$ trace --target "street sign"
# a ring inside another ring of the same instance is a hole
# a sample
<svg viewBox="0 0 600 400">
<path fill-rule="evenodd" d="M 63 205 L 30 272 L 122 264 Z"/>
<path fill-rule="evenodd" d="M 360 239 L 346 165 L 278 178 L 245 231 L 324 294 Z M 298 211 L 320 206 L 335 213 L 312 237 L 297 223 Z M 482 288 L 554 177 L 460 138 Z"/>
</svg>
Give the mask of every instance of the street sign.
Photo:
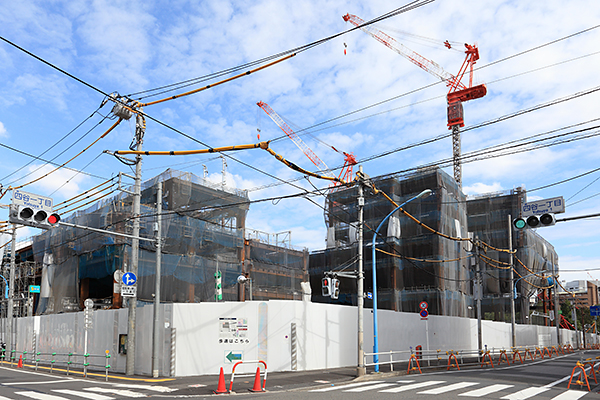
<svg viewBox="0 0 600 400">
<path fill-rule="evenodd" d="M 426 319 L 428 316 L 428 311 L 426 309 L 422 309 L 420 312 L 420 316 L 424 319 Z"/>
<path fill-rule="evenodd" d="M 114 281 L 117 282 L 121 282 L 123 274 L 124 273 L 120 270 L 115 270 L 113 274 Z"/>
<path fill-rule="evenodd" d="M 420 303 L 420 307 L 423 311 L 424 310 L 428 308 L 428 303 L 424 301 Z"/>
<path fill-rule="evenodd" d="M 132 272 L 127 272 L 122 275 L 122 283 L 127 286 L 131 286 L 135 284 L 137 282 L 137 278 L 135 274 Z"/>
<path fill-rule="evenodd" d="M 600 306 L 598 305 L 593 305 L 595 306 L 590 306 L 590 315 L 593 316 L 600 316 Z"/>
<path fill-rule="evenodd" d="M 367 299 L 368 299 L 372 300 L 373 298 L 373 293 L 371 292 L 367 292 Z"/>
<path fill-rule="evenodd" d="M 121 288 L 121 296 L 124 297 L 136 297 L 137 295 L 137 286 L 130 286 L 122 285 Z"/>
<path fill-rule="evenodd" d="M 563 196 L 556 197 L 547 199 L 524 203 L 522 206 L 522 210 L 521 217 L 525 218 L 529 216 L 536 215 L 540 215 L 550 213 L 550 214 L 565 213 L 565 205 Z"/>
<path fill-rule="evenodd" d="M 35 210 L 41 210 L 45 211 L 49 214 L 51 214 L 53 210 L 53 202 L 52 198 L 29 193 L 18 190 L 13 191 L 12 204 L 31 208 Z"/>
<path fill-rule="evenodd" d="M 29 292 L 32 293 L 40 293 L 41 289 L 42 288 L 38 285 L 29 285 Z"/>
</svg>

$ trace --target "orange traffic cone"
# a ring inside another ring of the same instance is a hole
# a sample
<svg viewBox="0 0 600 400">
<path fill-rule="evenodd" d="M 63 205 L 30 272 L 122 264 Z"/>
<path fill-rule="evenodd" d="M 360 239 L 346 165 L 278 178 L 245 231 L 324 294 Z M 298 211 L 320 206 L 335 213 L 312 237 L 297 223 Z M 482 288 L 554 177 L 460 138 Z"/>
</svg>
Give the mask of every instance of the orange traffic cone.
<svg viewBox="0 0 600 400">
<path fill-rule="evenodd" d="M 257 367 L 257 370 L 255 376 L 254 384 L 252 389 L 248 389 L 252 392 L 262 392 L 263 390 L 261 383 L 260 371 L 260 367 Z"/>
<path fill-rule="evenodd" d="M 17 367 L 19 368 L 23 368 L 23 362 L 22 355 L 20 355 L 20 356 Z"/>
<path fill-rule="evenodd" d="M 213 391 L 213 393 L 218 394 L 224 394 L 228 393 L 225 382 L 224 376 L 224 372 L 222 367 L 221 366 L 220 371 L 219 380 L 217 390 L 215 391 Z"/>
</svg>

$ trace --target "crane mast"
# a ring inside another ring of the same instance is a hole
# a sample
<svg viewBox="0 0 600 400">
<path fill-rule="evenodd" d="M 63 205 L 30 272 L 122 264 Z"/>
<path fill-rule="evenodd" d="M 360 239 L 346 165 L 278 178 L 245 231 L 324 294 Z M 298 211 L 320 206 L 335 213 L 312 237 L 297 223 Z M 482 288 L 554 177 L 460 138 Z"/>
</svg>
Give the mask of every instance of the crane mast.
<svg viewBox="0 0 600 400">
<path fill-rule="evenodd" d="M 364 31 L 378 41 L 401 55 L 424 70 L 444 81 L 449 88 L 447 96 L 447 127 L 452 130 L 454 178 L 460 188 L 462 184 L 461 150 L 460 127 L 464 126 L 463 102 L 484 97 L 488 91 L 484 83 L 473 87 L 473 66 L 479 58 L 479 53 L 476 45 L 465 44 L 466 50 L 466 57 L 457 75 L 453 75 L 447 72 L 436 63 L 409 49 L 388 35 L 371 25 L 364 26 L 364 21 L 356 15 L 346 14 L 343 19 Z M 469 71 L 469 79 L 468 86 L 462 83 L 462 79 L 467 71 Z M 450 47 L 448 42 L 445 42 L 446 47 Z"/>
</svg>

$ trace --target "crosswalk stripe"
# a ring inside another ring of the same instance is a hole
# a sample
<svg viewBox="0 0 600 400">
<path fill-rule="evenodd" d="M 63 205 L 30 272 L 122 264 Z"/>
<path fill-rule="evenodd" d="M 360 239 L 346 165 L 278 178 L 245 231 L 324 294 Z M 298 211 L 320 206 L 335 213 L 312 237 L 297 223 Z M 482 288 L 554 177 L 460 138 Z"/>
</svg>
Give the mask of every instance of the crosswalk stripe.
<svg viewBox="0 0 600 400">
<path fill-rule="evenodd" d="M 390 386 L 394 386 L 397 384 L 393 383 L 380 383 L 375 385 L 365 386 L 359 387 L 347 390 L 344 390 L 344 392 L 362 392 L 370 390 L 374 390 Z"/>
<path fill-rule="evenodd" d="M 553 398 L 551 399 L 554 400 L 576 400 L 582 397 L 588 393 L 588 392 L 576 390 L 568 390 L 564 392 Z"/>
<path fill-rule="evenodd" d="M 0 400 L 13 400 L 2 396 L 0 396 Z"/>
<path fill-rule="evenodd" d="M 397 393 L 414 389 L 445 383 L 445 381 L 427 381 L 423 382 L 420 382 L 412 384 L 405 385 L 393 388 L 382 390 L 378 392 L 382 393 Z"/>
<path fill-rule="evenodd" d="M 504 396 L 499 399 L 510 400 L 524 400 L 532 397 L 551 389 L 542 387 L 530 387 L 506 396 Z"/>
<path fill-rule="evenodd" d="M 325 392 L 329 391 L 346 389 L 365 385 L 369 385 L 383 382 L 381 381 L 368 381 L 366 382 L 361 382 L 349 384 L 348 385 L 332 386 L 324 388 L 312 390 L 309 391 L 311 392 Z"/>
<path fill-rule="evenodd" d="M 91 400 L 114 400 L 114 398 L 100 394 L 79 391 L 67 389 L 54 389 L 53 392 L 55 392 L 81 397 Z"/>
<path fill-rule="evenodd" d="M 125 387 L 131 389 L 143 389 L 158 392 L 165 393 L 170 392 L 177 391 L 177 389 L 175 389 L 163 386 L 153 385 L 143 385 L 131 384 L 133 385 L 127 384 L 117 384 L 114 386 L 119 387 Z"/>
<path fill-rule="evenodd" d="M 107 393 L 114 394 L 120 396 L 136 398 L 143 397 L 147 397 L 146 395 L 141 393 L 135 392 L 128 390 L 116 389 L 108 388 L 92 387 L 90 388 L 84 388 L 84 390 L 97 392 L 102 393 Z"/>
<path fill-rule="evenodd" d="M 15 392 L 15 394 L 24 396 L 32 398 L 38 400 L 68 400 L 63 397 L 57 396 L 56 396 L 49 394 L 39 392 L 31 391 L 27 391 L 23 392 Z"/>
<path fill-rule="evenodd" d="M 513 387 L 515 385 L 495 384 L 483 388 L 477 389 L 467 392 L 459 394 L 458 396 L 477 397 L 482 397 L 487 395 L 493 393 L 509 388 Z"/>
<path fill-rule="evenodd" d="M 439 394 L 448 392 L 464 388 L 475 385 L 479 384 L 475 382 L 461 382 L 453 384 L 437 388 L 429 389 L 425 391 L 419 392 L 416 394 Z"/>
</svg>

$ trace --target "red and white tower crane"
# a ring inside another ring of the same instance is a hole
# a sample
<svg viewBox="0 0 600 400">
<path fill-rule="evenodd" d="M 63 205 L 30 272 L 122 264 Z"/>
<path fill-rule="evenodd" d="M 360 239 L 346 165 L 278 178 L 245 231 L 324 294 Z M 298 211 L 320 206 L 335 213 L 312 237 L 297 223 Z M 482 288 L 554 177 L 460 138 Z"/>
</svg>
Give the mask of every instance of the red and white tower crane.
<svg viewBox="0 0 600 400">
<path fill-rule="evenodd" d="M 268 104 L 260 101 L 256 104 L 265 111 L 265 112 L 282 130 L 313 163 L 319 170 L 323 174 L 329 176 L 333 176 L 331 169 L 325 164 L 293 130 Z M 344 165 L 338 177 L 340 179 L 347 182 L 353 179 L 353 166 L 357 163 L 353 153 L 340 152 L 344 155 Z M 335 147 L 331 146 L 334 151 L 339 152 Z M 339 182 L 334 182 L 335 186 L 339 185 Z"/>
<path fill-rule="evenodd" d="M 484 97 L 488 91 L 484 83 L 473 87 L 473 66 L 479 58 L 478 46 L 465 44 L 466 50 L 466 57 L 457 75 L 453 75 L 447 72 L 436 63 L 409 49 L 390 36 L 371 25 L 364 26 L 364 21 L 355 15 L 347 14 L 342 18 L 370 35 L 378 41 L 401 55 L 421 68 L 437 77 L 446 83 L 449 88 L 447 96 L 447 105 L 448 129 L 452 129 L 453 147 L 453 157 L 454 177 L 458 185 L 462 186 L 460 127 L 464 127 L 464 114 L 462 104 L 463 102 Z M 467 86 L 461 82 L 468 69 L 470 78 Z M 450 44 L 446 41 L 446 47 L 451 48 Z"/>
</svg>

